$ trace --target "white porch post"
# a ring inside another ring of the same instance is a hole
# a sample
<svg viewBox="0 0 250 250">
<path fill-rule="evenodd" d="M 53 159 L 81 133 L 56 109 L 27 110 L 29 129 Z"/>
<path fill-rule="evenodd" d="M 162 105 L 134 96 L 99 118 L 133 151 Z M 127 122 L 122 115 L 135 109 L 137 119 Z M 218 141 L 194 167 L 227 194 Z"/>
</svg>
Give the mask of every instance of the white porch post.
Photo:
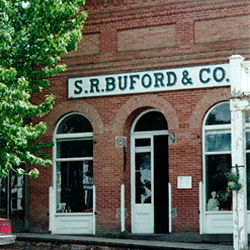
<svg viewBox="0 0 250 250">
<path fill-rule="evenodd" d="M 121 232 L 125 232 L 125 186 L 123 183 L 121 186 Z"/>
<path fill-rule="evenodd" d="M 236 250 L 247 249 L 247 231 L 246 224 L 247 220 L 246 197 L 246 175 L 245 142 L 245 117 L 244 113 L 240 110 L 236 110 L 232 108 L 231 118 L 232 124 L 232 166 L 238 165 L 238 171 L 240 177 L 239 181 L 242 185 L 241 190 L 237 191 L 233 191 L 233 214 L 234 236 L 234 249 Z M 233 105 L 239 100 L 232 100 L 232 105 Z M 234 166 L 233 171 L 237 171 L 237 170 Z"/>
<path fill-rule="evenodd" d="M 248 97 L 246 96 L 247 88 L 247 82 L 244 82 L 242 76 L 244 72 L 242 66 L 244 60 L 245 59 L 238 55 L 230 57 L 231 81 L 231 95 L 230 105 L 231 113 L 232 137 L 231 141 L 232 153 L 232 164 L 234 172 L 238 171 L 240 177 L 239 182 L 243 187 L 238 191 L 233 191 L 233 232 L 234 250 L 244 250 L 248 249 L 248 244 L 247 225 L 246 227 L 247 219 L 246 184 L 246 153 L 245 130 L 245 112 L 248 105 L 249 107 Z M 235 168 L 237 164 L 238 168 Z"/>
</svg>

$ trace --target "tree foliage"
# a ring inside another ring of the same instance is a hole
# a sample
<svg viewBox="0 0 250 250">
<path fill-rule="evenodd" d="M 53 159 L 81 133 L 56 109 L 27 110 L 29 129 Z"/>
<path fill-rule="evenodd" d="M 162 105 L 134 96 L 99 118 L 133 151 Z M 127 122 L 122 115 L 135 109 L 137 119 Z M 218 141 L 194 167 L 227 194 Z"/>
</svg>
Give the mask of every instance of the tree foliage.
<svg viewBox="0 0 250 250">
<path fill-rule="evenodd" d="M 48 113 L 53 105 L 55 96 L 51 95 L 46 96 L 44 101 L 36 105 L 31 102 L 31 94 L 48 88 L 49 84 L 48 78 L 57 75 L 66 69 L 66 65 L 60 65 L 60 56 L 76 49 L 77 43 L 82 37 L 81 31 L 85 20 L 87 16 L 85 12 L 80 12 L 80 7 L 84 4 L 84 0 L 32 0 L 28 1 L 14 0 L 0 0 L 0 107 L 0 176 L 6 177 L 11 169 L 24 163 L 35 165 L 47 166 L 52 164 L 45 154 L 40 152 L 41 149 L 51 146 L 51 144 L 35 143 L 34 141 L 41 137 L 46 131 L 46 124 L 42 122 L 35 124 L 25 122 L 25 120 L 35 117 L 41 117 Z M 36 168 L 28 173 L 31 179 L 37 177 L 39 172 Z M 25 173 L 23 169 L 17 167 L 16 174 L 21 176 Z"/>
</svg>

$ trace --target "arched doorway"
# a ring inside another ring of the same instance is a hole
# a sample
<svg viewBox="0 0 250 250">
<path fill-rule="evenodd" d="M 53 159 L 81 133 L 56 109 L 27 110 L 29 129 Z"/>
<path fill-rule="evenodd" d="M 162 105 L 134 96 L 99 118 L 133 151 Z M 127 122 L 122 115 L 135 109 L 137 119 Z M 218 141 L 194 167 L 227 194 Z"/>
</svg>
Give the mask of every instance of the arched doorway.
<svg viewBox="0 0 250 250">
<path fill-rule="evenodd" d="M 169 233 L 168 218 L 169 211 L 168 204 L 168 127 L 167 122 L 163 114 L 156 110 L 147 110 L 139 115 L 132 126 L 131 135 L 131 209 L 132 233 Z"/>
</svg>

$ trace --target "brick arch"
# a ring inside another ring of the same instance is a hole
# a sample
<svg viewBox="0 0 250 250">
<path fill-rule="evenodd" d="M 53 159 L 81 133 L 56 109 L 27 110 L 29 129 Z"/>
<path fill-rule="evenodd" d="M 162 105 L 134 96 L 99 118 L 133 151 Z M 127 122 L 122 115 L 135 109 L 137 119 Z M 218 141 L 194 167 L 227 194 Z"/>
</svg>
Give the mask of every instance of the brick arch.
<svg viewBox="0 0 250 250">
<path fill-rule="evenodd" d="M 117 113 L 117 114 L 114 121 L 113 128 L 113 134 L 120 136 L 123 135 L 124 127 L 126 123 L 126 119 L 127 120 L 131 113 L 138 109 L 145 107 L 150 108 L 154 108 L 163 113 L 168 123 L 168 126 L 169 130 L 176 129 L 179 127 L 179 123 L 178 118 L 176 112 L 169 102 L 163 98 L 155 95 L 146 95 L 142 96 L 135 96 L 129 99 L 120 109 Z"/>
<path fill-rule="evenodd" d="M 222 101 L 228 101 L 229 99 L 230 94 L 230 90 L 229 88 L 227 89 L 213 89 L 215 90 L 209 92 L 207 95 L 203 96 L 194 109 L 189 121 L 190 127 L 191 128 L 197 128 L 195 129 L 202 127 L 203 119 L 205 115 L 209 108 L 210 108 L 215 104 Z"/>
<path fill-rule="evenodd" d="M 46 134 L 48 134 L 53 135 L 54 129 L 59 119 L 68 113 L 75 112 L 81 113 L 82 114 L 88 118 L 91 123 L 93 127 L 93 130 L 95 134 L 99 134 L 103 133 L 103 124 L 100 116 L 97 112 L 92 106 L 88 104 L 83 101 L 77 100 L 77 102 L 67 101 L 63 103 L 56 105 L 49 114 L 46 119 L 47 130 Z"/>
</svg>

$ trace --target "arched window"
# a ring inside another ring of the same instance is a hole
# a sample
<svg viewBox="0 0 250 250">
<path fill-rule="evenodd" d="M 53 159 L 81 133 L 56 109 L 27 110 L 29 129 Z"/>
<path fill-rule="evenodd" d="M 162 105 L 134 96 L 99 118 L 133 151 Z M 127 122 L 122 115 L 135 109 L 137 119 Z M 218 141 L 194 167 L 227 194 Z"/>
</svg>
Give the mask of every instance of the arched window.
<svg viewBox="0 0 250 250">
<path fill-rule="evenodd" d="M 159 130 L 159 131 L 163 130 L 167 130 L 168 128 L 167 122 L 164 116 L 161 112 L 157 111 L 152 111 L 148 112 L 141 117 L 139 119 L 136 124 L 135 129 L 134 127 L 134 132 L 153 131 Z"/>
<path fill-rule="evenodd" d="M 219 202 L 219 207 L 214 210 L 224 211 L 231 210 L 232 198 L 227 195 L 226 189 L 228 181 L 225 174 L 231 170 L 231 118 L 230 105 L 227 101 L 226 103 L 221 103 L 215 106 L 209 111 L 204 120 L 203 131 L 203 153 L 204 155 L 203 160 L 205 168 L 204 175 L 205 185 L 206 204 L 211 197 L 211 193 L 215 191 L 217 193 Z M 247 170 L 250 160 L 250 139 L 249 120 L 250 119 L 246 118 L 246 132 L 247 166 Z M 206 206 L 206 210 L 209 211 L 213 210 L 213 208 Z M 248 201 L 250 201 L 250 193 L 248 187 Z M 248 207 L 249 210 L 249 204 Z"/>
<path fill-rule="evenodd" d="M 71 114 L 64 117 L 57 126 L 55 136 L 55 151 L 56 173 L 56 194 L 57 212 L 75 212 L 79 213 L 88 212 L 92 212 L 93 204 L 93 130 L 91 124 L 87 118 L 79 114 Z"/>
</svg>

